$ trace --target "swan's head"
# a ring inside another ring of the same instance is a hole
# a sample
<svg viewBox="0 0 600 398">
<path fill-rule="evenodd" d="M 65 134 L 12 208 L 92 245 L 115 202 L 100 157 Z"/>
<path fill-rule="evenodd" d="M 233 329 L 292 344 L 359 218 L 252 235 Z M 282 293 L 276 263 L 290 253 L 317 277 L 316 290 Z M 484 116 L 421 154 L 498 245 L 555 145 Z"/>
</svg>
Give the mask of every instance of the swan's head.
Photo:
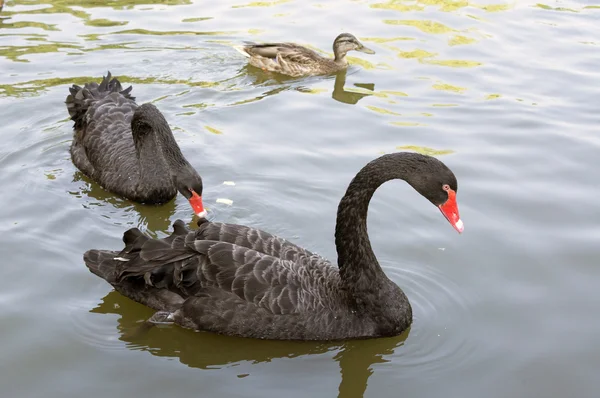
<svg viewBox="0 0 600 398">
<path fill-rule="evenodd" d="M 174 176 L 174 181 L 178 190 L 189 202 L 194 212 L 198 217 L 203 218 L 208 214 L 204 208 L 202 199 L 203 185 L 201 177 L 190 165 L 187 165 Z"/>
<path fill-rule="evenodd" d="M 337 59 L 343 58 L 347 52 L 352 51 L 358 51 L 369 54 L 374 54 L 374 51 L 366 47 L 353 35 L 349 33 L 342 33 L 334 39 L 333 47 L 334 53 Z"/>
<path fill-rule="evenodd" d="M 442 162 L 435 158 L 429 156 L 414 154 L 414 162 L 411 163 L 412 172 L 409 172 L 410 176 L 406 180 L 416 190 L 438 208 L 451 225 L 461 234 L 464 229 L 464 225 L 460 217 L 456 199 L 457 189 L 457 180 L 453 172 Z"/>
<path fill-rule="evenodd" d="M 162 147 L 162 152 L 171 171 L 173 182 L 177 189 L 190 203 L 195 214 L 202 218 L 208 214 L 203 206 L 202 197 L 203 186 L 201 177 L 182 155 L 178 146 L 173 137 L 172 132 L 166 120 L 160 111 L 153 105 L 149 103 L 145 103 L 137 108 L 133 116 L 131 123 L 133 134 L 133 138 L 137 145 L 149 139 L 155 139 L 159 146 Z"/>
</svg>

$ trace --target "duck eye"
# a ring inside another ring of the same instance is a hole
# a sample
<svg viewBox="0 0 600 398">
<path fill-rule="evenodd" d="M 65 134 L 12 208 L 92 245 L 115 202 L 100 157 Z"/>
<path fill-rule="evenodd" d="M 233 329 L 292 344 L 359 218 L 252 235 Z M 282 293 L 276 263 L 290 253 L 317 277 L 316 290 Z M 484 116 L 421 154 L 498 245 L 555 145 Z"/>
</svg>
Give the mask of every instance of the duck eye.
<svg viewBox="0 0 600 398">
<path fill-rule="evenodd" d="M 444 189 L 442 190 L 448 191 L 450 190 L 450 186 L 448 184 L 444 184 L 442 188 Z"/>
</svg>

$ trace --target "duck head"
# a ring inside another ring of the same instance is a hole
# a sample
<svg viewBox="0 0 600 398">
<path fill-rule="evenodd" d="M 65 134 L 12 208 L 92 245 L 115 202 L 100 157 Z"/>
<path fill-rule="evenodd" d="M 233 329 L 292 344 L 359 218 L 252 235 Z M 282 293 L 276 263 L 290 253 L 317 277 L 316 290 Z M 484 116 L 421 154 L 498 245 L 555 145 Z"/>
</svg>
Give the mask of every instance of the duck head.
<svg viewBox="0 0 600 398">
<path fill-rule="evenodd" d="M 348 51 L 358 51 L 369 54 L 373 54 L 376 52 L 364 46 L 354 35 L 348 33 L 343 33 L 335 38 L 333 45 L 333 49 L 336 61 L 343 61 Z"/>
</svg>

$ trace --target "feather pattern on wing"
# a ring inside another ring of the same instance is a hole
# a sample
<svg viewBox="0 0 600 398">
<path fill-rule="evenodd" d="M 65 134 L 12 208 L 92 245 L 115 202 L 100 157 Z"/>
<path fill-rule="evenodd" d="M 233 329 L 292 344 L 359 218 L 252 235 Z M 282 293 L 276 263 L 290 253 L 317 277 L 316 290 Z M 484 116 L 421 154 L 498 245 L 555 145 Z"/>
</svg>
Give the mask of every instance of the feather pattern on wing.
<svg viewBox="0 0 600 398">
<path fill-rule="evenodd" d="M 174 224 L 174 233 L 164 239 L 151 239 L 135 228 L 124 233 L 125 248 L 121 252 L 89 251 L 84 257 L 90 270 L 108 281 L 128 297 L 139 297 L 139 281 L 143 281 L 147 289 L 166 289 L 186 302 L 177 313 L 178 324 L 227 334 L 246 335 L 253 333 L 253 337 L 300 339 L 330 339 L 336 337 L 337 315 L 347 323 L 345 291 L 340 289 L 339 271 L 326 260 L 283 239 L 249 227 L 228 224 L 204 222 L 197 231 L 189 231 L 179 219 Z M 257 329 L 250 333 L 247 315 L 253 311 L 282 324 L 290 323 L 288 336 L 281 335 L 281 328 L 274 328 L 278 336 Z M 314 330 L 291 328 L 293 321 L 315 322 Z M 372 333 L 372 325 L 357 318 L 358 324 L 364 324 Z M 234 308 L 245 307 L 242 317 Z M 218 318 L 223 328 L 217 329 L 214 322 Z M 133 286 L 137 290 L 131 293 L 126 289 Z M 227 324 L 228 313 L 233 323 Z M 163 310 L 162 306 L 154 306 L 158 310 Z M 366 330 L 362 326 L 356 330 Z M 208 318 L 212 323 L 205 323 Z"/>
</svg>

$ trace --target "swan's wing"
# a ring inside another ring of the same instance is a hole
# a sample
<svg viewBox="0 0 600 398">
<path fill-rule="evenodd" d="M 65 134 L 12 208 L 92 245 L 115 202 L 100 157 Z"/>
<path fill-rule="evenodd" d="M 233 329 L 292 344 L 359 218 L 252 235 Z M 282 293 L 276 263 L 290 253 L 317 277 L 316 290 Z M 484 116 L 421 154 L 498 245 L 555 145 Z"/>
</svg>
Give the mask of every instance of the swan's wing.
<svg viewBox="0 0 600 398">
<path fill-rule="evenodd" d="M 137 159 L 131 131 L 131 120 L 137 105 L 134 101 L 117 93 L 113 93 L 91 105 L 86 114 L 86 123 L 85 130 L 82 130 L 80 139 L 90 162 L 96 169 L 106 173 L 123 171 L 125 164 L 130 163 L 134 170 L 127 170 L 131 173 L 137 170 Z"/>
<path fill-rule="evenodd" d="M 288 340 L 333 340 L 358 336 L 366 336 L 373 335 L 374 331 L 372 325 L 357 316 L 346 311 L 310 311 L 299 313 L 276 314 L 269 310 L 251 303 L 235 295 L 216 288 L 205 288 L 202 292 L 186 300 L 180 308 L 173 313 L 173 318 L 177 323 L 194 329 L 210 331 L 228 335 L 265 339 Z"/>
<path fill-rule="evenodd" d="M 209 240 L 232 243 L 244 247 L 275 257 L 285 260 L 293 261 L 297 261 L 303 258 L 309 258 L 315 262 L 322 262 L 326 260 L 315 254 L 282 238 L 257 229 L 241 225 L 221 223 L 205 222 L 199 225 L 199 229 L 197 233 L 197 239 Z"/>
<path fill-rule="evenodd" d="M 296 321 L 298 314 L 277 315 L 267 309 L 258 306 L 229 292 L 213 287 L 207 287 L 193 297 L 187 299 L 179 311 L 175 312 L 175 318 L 179 323 L 198 330 L 204 330 L 232 335 L 261 338 L 267 337 L 275 332 L 285 333 L 285 329 L 275 330 L 283 317 L 287 324 L 300 323 Z"/>
<path fill-rule="evenodd" d="M 146 284 L 159 288 L 164 288 L 188 298 L 200 294 L 207 288 L 216 288 L 224 292 L 233 294 L 240 299 L 264 309 L 273 314 L 288 314 L 329 308 L 337 302 L 328 296 L 338 291 L 339 277 L 338 270 L 326 261 L 312 263 L 310 257 L 299 257 L 296 261 L 284 260 L 230 242 L 198 239 L 196 232 L 187 232 L 183 222 L 179 220 L 174 224 L 175 232 L 166 239 L 152 239 L 144 235 L 137 229 L 128 230 L 124 237 L 126 248 L 114 258 L 116 280 L 143 278 Z"/>
</svg>

